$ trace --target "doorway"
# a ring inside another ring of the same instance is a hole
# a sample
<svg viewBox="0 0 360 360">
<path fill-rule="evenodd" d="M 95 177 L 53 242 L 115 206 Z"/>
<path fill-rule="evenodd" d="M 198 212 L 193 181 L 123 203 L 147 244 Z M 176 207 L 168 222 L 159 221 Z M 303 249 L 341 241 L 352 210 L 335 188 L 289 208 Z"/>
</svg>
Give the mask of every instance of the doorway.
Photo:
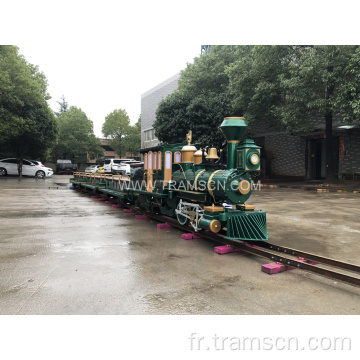
<svg viewBox="0 0 360 360">
<path fill-rule="evenodd" d="M 309 180 L 321 180 L 326 179 L 326 140 L 323 138 L 316 139 L 307 140 L 306 153 L 306 178 Z M 335 173 L 338 173 L 339 165 L 339 137 L 333 137 L 333 155 L 334 167 Z"/>
</svg>

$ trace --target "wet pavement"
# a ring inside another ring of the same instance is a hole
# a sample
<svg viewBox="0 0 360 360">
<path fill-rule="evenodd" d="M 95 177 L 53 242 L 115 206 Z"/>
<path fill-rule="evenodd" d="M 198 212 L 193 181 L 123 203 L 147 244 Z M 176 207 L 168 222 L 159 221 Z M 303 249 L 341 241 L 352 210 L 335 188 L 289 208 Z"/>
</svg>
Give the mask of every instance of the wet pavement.
<svg viewBox="0 0 360 360">
<path fill-rule="evenodd" d="M 69 176 L 56 176 L 46 179 L 0 177 L 0 215 L 1 227 L 0 250 L 0 314 L 360 314 L 360 289 L 298 270 L 294 270 L 275 275 L 268 275 L 260 271 L 261 265 L 271 261 L 249 255 L 232 254 L 220 255 L 213 253 L 214 244 L 204 239 L 182 240 L 178 229 L 157 229 L 155 220 L 136 220 L 133 214 L 124 214 L 121 209 L 114 208 L 89 196 L 69 189 Z M 294 189 L 279 189 L 258 190 L 248 202 L 266 211 L 271 242 L 360 265 L 360 194 L 345 193 L 317 193 Z"/>
</svg>

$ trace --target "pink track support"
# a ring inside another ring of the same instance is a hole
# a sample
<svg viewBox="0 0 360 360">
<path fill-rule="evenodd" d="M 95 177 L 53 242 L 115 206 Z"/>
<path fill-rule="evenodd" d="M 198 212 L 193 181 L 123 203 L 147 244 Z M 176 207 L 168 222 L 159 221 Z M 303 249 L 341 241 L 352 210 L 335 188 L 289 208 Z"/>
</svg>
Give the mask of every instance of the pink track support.
<svg viewBox="0 0 360 360">
<path fill-rule="evenodd" d="M 195 239 L 202 238 L 202 236 L 200 235 L 195 234 L 191 233 L 185 233 L 181 235 L 181 238 L 186 240 Z"/>
<path fill-rule="evenodd" d="M 148 219 L 150 218 L 146 215 L 135 215 L 135 218 L 139 220 L 144 219 Z"/>
<path fill-rule="evenodd" d="M 235 252 L 240 252 L 242 254 L 246 254 L 246 252 L 242 250 L 235 248 L 229 245 L 225 245 L 221 246 L 218 246 L 214 248 L 214 252 L 220 254 L 225 254 Z"/>
<path fill-rule="evenodd" d="M 281 263 L 275 262 L 271 263 L 262 265 L 261 270 L 261 271 L 271 275 L 271 274 L 275 274 L 283 272 L 287 270 L 292 269 Z"/>
<path fill-rule="evenodd" d="M 124 213 L 128 214 L 136 212 L 134 210 L 130 209 L 124 209 L 123 212 Z"/>
<path fill-rule="evenodd" d="M 158 223 L 157 226 L 157 228 L 171 228 L 172 226 L 170 224 L 166 223 Z"/>
<path fill-rule="evenodd" d="M 261 271 L 271 275 L 295 269 L 295 268 L 278 262 L 275 262 L 271 263 L 262 265 Z M 313 265 L 316 265 L 317 263 L 313 261 L 308 261 L 305 259 L 301 257 L 300 257 L 296 259 L 297 261 Z"/>
</svg>

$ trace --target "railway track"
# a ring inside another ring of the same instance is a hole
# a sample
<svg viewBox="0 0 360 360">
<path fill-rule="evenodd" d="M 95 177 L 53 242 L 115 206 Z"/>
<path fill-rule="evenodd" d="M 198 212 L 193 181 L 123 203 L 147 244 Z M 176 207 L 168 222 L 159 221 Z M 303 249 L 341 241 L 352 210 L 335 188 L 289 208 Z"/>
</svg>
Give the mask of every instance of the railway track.
<svg viewBox="0 0 360 360">
<path fill-rule="evenodd" d="M 172 218 L 143 211 L 132 205 L 126 205 L 122 204 L 122 206 L 135 211 L 135 213 L 144 214 L 160 222 L 165 222 L 188 233 L 198 234 L 207 239 L 219 244 L 228 245 L 251 254 L 272 260 L 272 261 L 277 262 L 289 267 L 302 270 L 334 280 L 342 282 L 353 286 L 360 287 L 360 266 L 302 251 L 266 242 L 253 242 L 249 243 L 242 241 L 229 240 L 219 235 L 206 231 L 195 232 L 191 226 L 184 226 L 179 224 L 178 221 Z"/>
<path fill-rule="evenodd" d="M 166 222 L 175 227 L 187 232 L 200 235 L 204 238 L 224 245 L 228 245 L 254 255 L 269 259 L 275 262 L 278 262 L 290 267 L 299 269 L 334 280 L 340 281 L 355 286 L 360 287 L 360 266 L 298 250 L 265 242 L 255 242 L 249 243 L 241 241 L 237 241 L 226 239 L 220 236 L 207 231 L 196 232 L 188 226 L 182 226 L 174 219 L 146 212 L 145 214 L 150 217 L 161 222 Z"/>
</svg>

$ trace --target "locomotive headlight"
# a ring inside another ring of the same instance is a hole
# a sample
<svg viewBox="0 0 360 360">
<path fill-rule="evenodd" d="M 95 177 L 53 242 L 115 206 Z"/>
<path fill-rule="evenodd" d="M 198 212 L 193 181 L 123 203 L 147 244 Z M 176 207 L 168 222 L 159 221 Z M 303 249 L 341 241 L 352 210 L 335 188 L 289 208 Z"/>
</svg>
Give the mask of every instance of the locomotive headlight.
<svg viewBox="0 0 360 360">
<path fill-rule="evenodd" d="M 254 165 L 257 165 L 259 161 L 259 156 L 256 154 L 252 154 L 250 158 L 250 162 Z"/>
<path fill-rule="evenodd" d="M 237 147 L 237 169 L 242 171 L 243 170 L 251 172 L 260 171 L 260 147 L 254 144 L 254 140 L 250 139 L 245 139 L 243 143 Z"/>
</svg>

